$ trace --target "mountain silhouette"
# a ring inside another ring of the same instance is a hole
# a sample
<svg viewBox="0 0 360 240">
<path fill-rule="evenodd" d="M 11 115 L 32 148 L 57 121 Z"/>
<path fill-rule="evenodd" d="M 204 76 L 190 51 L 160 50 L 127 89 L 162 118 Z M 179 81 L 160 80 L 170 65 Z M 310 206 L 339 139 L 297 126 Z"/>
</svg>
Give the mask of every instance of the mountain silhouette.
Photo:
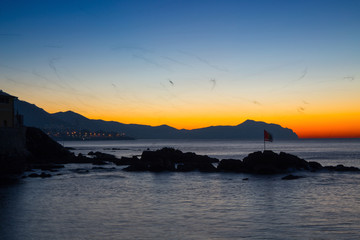
<svg viewBox="0 0 360 240">
<path fill-rule="evenodd" d="M 136 124 L 124 124 L 119 122 L 89 119 L 79 114 L 72 111 L 63 112 L 59 112 L 51 114 L 33 104 L 21 100 L 17 100 L 15 104 L 15 108 L 18 113 L 24 115 L 24 124 L 27 126 L 36 127 L 44 130 L 51 129 L 71 129 L 97 131 L 120 132 L 132 137 L 139 139 L 232 139 L 255 140 L 263 139 L 264 128 L 273 135 L 275 140 L 281 140 L 298 139 L 298 136 L 290 129 L 281 127 L 280 125 L 248 120 L 236 126 L 214 126 L 192 130 L 178 129 L 166 125 L 156 126 L 152 126 Z"/>
</svg>

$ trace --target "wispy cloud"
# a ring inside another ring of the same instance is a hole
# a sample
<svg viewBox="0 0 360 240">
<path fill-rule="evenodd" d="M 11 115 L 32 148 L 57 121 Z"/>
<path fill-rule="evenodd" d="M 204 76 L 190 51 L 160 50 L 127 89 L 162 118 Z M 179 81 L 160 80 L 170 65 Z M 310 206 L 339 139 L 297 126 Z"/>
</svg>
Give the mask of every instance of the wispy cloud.
<svg viewBox="0 0 360 240">
<path fill-rule="evenodd" d="M 163 58 L 173 63 L 177 63 L 176 64 L 188 67 L 191 67 L 191 65 L 185 63 L 177 60 L 176 59 L 165 56 L 160 56 Z"/>
<path fill-rule="evenodd" d="M 300 113 L 304 113 L 305 109 L 304 107 L 299 106 L 297 109 L 298 112 Z"/>
<path fill-rule="evenodd" d="M 225 72 L 229 72 L 229 70 L 227 68 L 220 66 L 214 64 L 206 59 L 203 58 L 195 54 L 194 54 L 184 51 L 180 50 L 182 51 L 178 51 L 181 53 L 196 59 L 200 62 L 208 66 L 209 67 L 219 71 Z"/>
<path fill-rule="evenodd" d="M 259 102 L 255 100 L 252 101 L 253 104 L 261 106 L 262 104 Z"/>
<path fill-rule="evenodd" d="M 172 72 L 172 70 L 166 66 L 158 63 L 158 62 L 152 59 L 148 58 L 143 55 L 135 54 L 133 54 L 133 57 L 141 60 L 149 64 L 161 69 L 165 70 L 169 72 Z"/>
<path fill-rule="evenodd" d="M 57 68 L 55 64 L 55 62 L 59 60 L 61 58 L 57 57 L 56 58 L 52 58 L 48 60 L 48 64 L 51 69 L 52 69 L 56 76 L 60 79 L 60 75 L 58 73 Z"/>
<path fill-rule="evenodd" d="M 216 80 L 217 79 L 211 79 L 209 80 L 211 84 L 211 90 L 215 90 L 213 89 L 215 88 L 217 83 Z"/>
<path fill-rule="evenodd" d="M 354 81 L 355 80 L 355 76 L 345 76 L 344 78 L 345 80 Z"/>
<path fill-rule="evenodd" d="M 308 71 L 307 66 L 303 71 L 301 75 L 297 80 L 298 81 L 304 78 L 305 78 L 306 74 L 307 76 Z"/>
</svg>

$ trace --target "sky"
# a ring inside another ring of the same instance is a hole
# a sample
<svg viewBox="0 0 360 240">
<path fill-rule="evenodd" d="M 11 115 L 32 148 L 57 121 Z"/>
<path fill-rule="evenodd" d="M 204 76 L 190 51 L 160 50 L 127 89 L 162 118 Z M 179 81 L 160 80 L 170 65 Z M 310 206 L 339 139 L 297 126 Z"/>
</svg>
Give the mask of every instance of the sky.
<svg viewBox="0 0 360 240">
<path fill-rule="evenodd" d="M 164 124 L 180 129 L 191 129 L 220 125 L 237 125 L 248 119 L 273 123 L 292 129 L 302 138 L 315 137 L 360 137 L 360 1 L 340 0 L 312 1 L 210 0 L 168 0 L 68 1 L 64 0 L 41 1 L 1 0 L 0 5 L 0 89 L 38 106 L 51 113 L 72 110 L 89 118 L 150 125 L 155 126 Z"/>
</svg>

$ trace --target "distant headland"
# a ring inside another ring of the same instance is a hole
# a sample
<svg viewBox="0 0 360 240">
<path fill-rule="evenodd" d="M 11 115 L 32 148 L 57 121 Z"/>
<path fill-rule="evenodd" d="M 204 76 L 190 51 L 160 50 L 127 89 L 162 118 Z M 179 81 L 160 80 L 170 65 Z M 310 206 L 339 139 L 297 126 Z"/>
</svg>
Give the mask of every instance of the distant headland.
<svg viewBox="0 0 360 240">
<path fill-rule="evenodd" d="M 117 140 L 140 139 L 230 139 L 253 140 L 259 140 L 263 139 L 263 133 L 264 129 L 272 133 L 275 140 L 294 140 L 298 139 L 297 134 L 292 130 L 276 124 L 270 124 L 263 122 L 248 120 L 236 126 L 214 126 L 192 130 L 178 129 L 166 125 L 156 126 L 152 126 L 135 124 L 124 124 L 119 122 L 89 119 L 72 111 L 62 112 L 51 114 L 33 104 L 15 99 L 15 108 L 18 113 L 24 116 L 24 126 L 36 127 L 41 129 L 54 139 L 59 140 L 102 140 L 113 139 Z"/>
</svg>

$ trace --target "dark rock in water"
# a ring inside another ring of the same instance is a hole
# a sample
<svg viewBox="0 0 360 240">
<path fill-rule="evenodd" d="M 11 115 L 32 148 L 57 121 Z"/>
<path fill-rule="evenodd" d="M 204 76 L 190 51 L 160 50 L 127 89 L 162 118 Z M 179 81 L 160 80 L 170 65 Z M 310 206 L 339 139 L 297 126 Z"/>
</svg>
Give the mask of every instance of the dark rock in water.
<svg viewBox="0 0 360 240">
<path fill-rule="evenodd" d="M 312 171 L 316 171 L 322 169 L 323 167 L 320 163 L 312 161 L 310 161 L 308 162 L 310 170 Z"/>
<path fill-rule="evenodd" d="M 296 156 L 286 153 L 282 152 L 279 154 L 269 151 L 259 152 L 255 152 L 250 154 L 243 159 L 243 172 L 259 174 L 272 174 L 283 173 L 288 171 L 297 170 L 309 170 L 309 166 L 308 162 Z"/>
<path fill-rule="evenodd" d="M 51 163 L 40 163 L 38 164 L 34 163 L 36 164 L 32 164 L 28 167 L 31 169 L 40 169 L 44 171 L 46 170 L 50 171 L 55 169 L 64 168 L 64 165 Z"/>
<path fill-rule="evenodd" d="M 44 172 L 40 173 L 42 174 L 33 173 L 29 175 L 28 176 L 28 177 L 33 178 L 39 178 L 37 177 L 43 178 L 47 178 L 51 177 L 51 175 Z"/>
<path fill-rule="evenodd" d="M 111 161 L 117 158 L 114 155 L 100 152 L 99 151 L 95 152 L 92 151 L 88 153 L 88 155 L 93 156 L 96 158 L 94 159 L 105 161 Z"/>
<path fill-rule="evenodd" d="M 208 162 L 196 162 L 192 163 L 186 162 L 187 163 L 178 164 L 176 170 L 176 171 L 183 172 L 195 171 L 206 172 L 216 172 L 217 170 L 212 163 Z"/>
<path fill-rule="evenodd" d="M 26 147 L 30 154 L 28 161 L 30 163 L 47 163 L 51 162 L 58 163 L 64 163 L 71 162 L 75 157 L 73 153 L 72 153 L 57 142 L 53 140 L 46 134 L 39 129 L 31 127 L 26 127 Z"/>
<path fill-rule="evenodd" d="M 119 166 L 124 165 L 130 165 L 135 162 L 139 160 L 136 156 L 132 156 L 134 157 L 129 158 L 131 157 L 122 157 L 119 159 L 114 160 L 113 163 L 114 163 Z"/>
<path fill-rule="evenodd" d="M 336 166 L 325 166 L 324 169 L 326 170 L 342 172 L 359 172 L 360 170 L 359 168 L 355 167 L 347 167 L 343 165 L 338 165 Z"/>
<path fill-rule="evenodd" d="M 110 171 L 117 169 L 114 167 L 109 168 L 99 167 L 92 167 L 92 170 L 112 170 Z"/>
<path fill-rule="evenodd" d="M 133 161 L 130 166 L 127 167 L 122 170 L 132 172 L 135 171 L 148 171 L 149 169 L 149 167 L 147 163 L 146 162 L 139 159 L 138 159 L 134 161 Z"/>
<path fill-rule="evenodd" d="M 241 180 L 246 181 L 250 180 L 248 179 L 250 178 L 244 178 Z"/>
<path fill-rule="evenodd" d="M 95 160 L 91 163 L 94 165 L 105 165 L 108 163 L 104 161 L 103 160 L 95 159 L 94 159 Z"/>
<path fill-rule="evenodd" d="M 179 172 L 186 172 L 195 171 L 196 169 L 194 165 L 188 164 L 178 164 L 176 170 Z"/>
<path fill-rule="evenodd" d="M 289 175 L 282 177 L 282 180 L 293 180 L 301 178 L 305 178 L 303 176 L 299 176 L 290 174 L 291 175 Z"/>
<path fill-rule="evenodd" d="M 199 170 L 201 172 L 216 172 L 217 170 L 217 169 L 212 163 L 208 162 L 202 162 L 204 163 L 200 163 L 196 165 L 198 171 Z"/>
<path fill-rule="evenodd" d="M 40 175 L 41 178 L 46 178 L 51 177 L 51 174 L 49 174 L 42 172 Z"/>
<path fill-rule="evenodd" d="M 150 171 L 154 172 L 169 171 L 192 171 L 196 170 L 204 172 L 213 172 L 217 169 L 211 164 L 218 161 L 218 159 L 208 157 L 208 156 L 197 155 L 194 153 L 184 153 L 179 150 L 176 150 L 172 148 L 163 148 L 163 149 L 152 151 L 147 150 L 142 152 L 141 159 L 131 159 L 130 166 L 124 169 L 126 171 Z M 178 164 L 177 168 L 174 167 Z"/>
<path fill-rule="evenodd" d="M 244 167 L 244 163 L 240 160 L 234 159 L 224 159 L 220 161 L 217 168 L 218 171 L 233 172 L 243 172 L 245 171 Z"/>
<path fill-rule="evenodd" d="M 90 172 L 89 171 L 88 169 L 78 168 L 76 169 L 70 171 L 72 171 L 76 173 L 82 174 L 86 174 Z"/>
</svg>

